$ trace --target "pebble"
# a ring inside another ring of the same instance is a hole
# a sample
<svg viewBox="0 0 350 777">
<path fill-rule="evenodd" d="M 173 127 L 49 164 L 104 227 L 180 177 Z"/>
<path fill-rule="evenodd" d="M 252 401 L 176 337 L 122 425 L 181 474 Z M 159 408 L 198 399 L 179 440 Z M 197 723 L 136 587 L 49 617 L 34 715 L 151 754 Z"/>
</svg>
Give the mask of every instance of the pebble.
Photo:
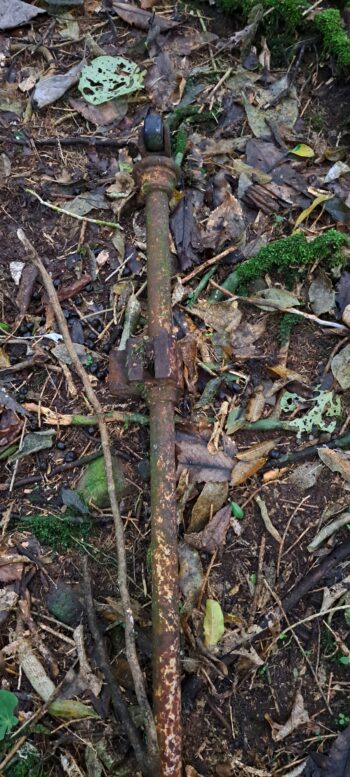
<svg viewBox="0 0 350 777">
<path fill-rule="evenodd" d="M 62 440 L 58 440 L 56 444 L 56 448 L 59 450 L 64 450 L 66 449 L 66 445 Z"/>
<path fill-rule="evenodd" d="M 69 463 L 74 461 L 77 459 L 77 455 L 76 452 L 72 451 L 67 451 L 67 452 L 64 457 L 64 461 L 67 463 Z"/>
</svg>

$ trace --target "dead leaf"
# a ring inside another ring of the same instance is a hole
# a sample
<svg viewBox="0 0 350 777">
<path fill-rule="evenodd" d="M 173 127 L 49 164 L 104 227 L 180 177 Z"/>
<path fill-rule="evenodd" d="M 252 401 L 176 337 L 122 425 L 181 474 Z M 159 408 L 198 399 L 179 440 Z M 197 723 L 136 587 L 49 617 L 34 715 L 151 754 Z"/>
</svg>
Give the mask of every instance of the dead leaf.
<svg viewBox="0 0 350 777">
<path fill-rule="evenodd" d="M 223 452 L 218 452 L 214 454 L 209 453 L 207 446 L 200 438 L 189 438 L 186 440 L 182 440 L 176 443 L 178 468 L 177 472 L 178 476 L 184 468 L 188 469 L 190 482 L 224 482 L 230 479 L 233 463 L 233 459 Z"/>
<path fill-rule="evenodd" d="M 192 548 L 185 542 L 180 542 L 178 546 L 179 564 L 179 584 L 180 590 L 185 599 L 184 604 L 184 608 L 186 612 L 190 612 L 196 604 L 202 587 L 204 578 L 202 564 L 198 552 Z"/>
<path fill-rule="evenodd" d="M 276 364 L 278 365 L 270 366 L 268 368 L 269 373 L 274 377 L 278 377 L 289 382 L 299 382 L 305 385 L 309 385 L 309 379 L 306 377 L 295 371 L 290 369 L 286 366 Z"/>
<path fill-rule="evenodd" d="M 346 390 L 346 389 L 350 388 L 350 344 L 348 344 L 336 354 L 333 358 L 331 362 L 331 368 L 333 375 L 338 382 L 342 389 Z"/>
<path fill-rule="evenodd" d="M 288 478 L 287 481 L 290 485 L 294 486 L 298 492 L 302 493 L 307 490 L 313 487 L 317 481 L 323 469 L 323 465 L 321 463 L 309 462 L 305 462 L 297 467 Z"/>
<path fill-rule="evenodd" d="M 183 364 L 184 381 L 190 394 L 195 394 L 197 379 L 198 378 L 196 361 L 197 353 L 197 339 L 192 335 L 188 335 L 178 341 L 178 346 Z"/>
<path fill-rule="evenodd" d="M 343 477 L 345 481 L 350 483 L 350 454 L 344 452 L 340 450 L 334 450 L 325 446 L 318 448 L 318 455 L 322 462 L 333 472 L 338 472 Z"/>
<path fill-rule="evenodd" d="M 174 62 L 166 52 L 163 51 L 157 55 L 152 66 L 148 70 L 144 82 L 145 87 L 153 104 L 162 110 L 169 110 L 177 103 L 176 95 L 176 91 L 178 83 L 178 75 L 174 69 Z"/>
<path fill-rule="evenodd" d="M 194 264 L 198 264 L 199 260 L 198 254 L 201 247 L 199 230 L 194 218 L 191 192 L 187 192 L 182 198 L 170 217 L 170 225 L 171 231 L 175 244 L 181 270 L 185 271 Z"/>
<path fill-rule="evenodd" d="M 207 481 L 202 490 L 202 491 L 192 509 L 190 522 L 187 531 L 190 532 L 198 532 L 204 527 L 211 515 L 214 515 L 220 509 L 227 499 L 228 495 L 228 482 L 213 482 Z"/>
<path fill-rule="evenodd" d="M 26 264 L 23 269 L 19 283 L 19 287 L 16 299 L 16 303 L 21 316 L 24 316 L 27 311 L 32 295 L 33 290 L 38 273 L 37 268 L 31 264 Z"/>
<path fill-rule="evenodd" d="M 7 409 L 17 413 L 24 416 L 29 416 L 29 413 L 14 399 L 10 396 L 5 388 L 0 388 L 0 407 L 2 406 Z"/>
<path fill-rule="evenodd" d="M 290 716 L 284 725 L 274 722 L 268 714 L 265 715 L 265 718 L 269 723 L 271 727 L 271 733 L 272 737 L 275 742 L 280 742 L 295 731 L 299 727 L 309 722 L 309 716 L 307 711 L 304 706 L 304 701 L 301 693 L 298 691 L 295 698 Z"/>
<path fill-rule="evenodd" d="M 18 654 L 19 664 L 23 672 L 31 685 L 38 695 L 44 702 L 48 701 L 55 691 L 55 686 L 47 674 L 43 666 L 35 654 L 29 640 L 21 638 L 18 645 Z"/>
<path fill-rule="evenodd" d="M 212 302 L 203 299 L 199 299 L 196 304 L 191 306 L 190 312 L 203 320 L 208 327 L 216 331 L 230 333 L 236 331 L 242 319 L 242 313 L 238 306 L 237 301 L 231 300 L 226 300 L 222 302 Z"/>
<path fill-rule="evenodd" d="M 327 756 L 319 752 L 310 755 L 306 763 L 303 773 L 303 777 L 348 777 L 349 771 L 350 745 L 350 725 L 345 730 L 339 734 L 333 743 Z"/>
<path fill-rule="evenodd" d="M 215 210 L 211 212 L 201 236 L 203 246 L 215 250 L 217 250 L 227 242 L 239 243 L 245 239 L 245 222 L 241 204 L 237 198 L 229 192 L 226 192 L 222 204 L 218 206 Z"/>
<path fill-rule="evenodd" d="M 36 84 L 32 98 L 33 104 L 38 108 L 43 108 L 55 102 L 59 99 L 74 85 L 79 81 L 80 75 L 85 62 L 83 61 L 73 67 L 64 74 L 49 76 L 42 79 Z"/>
<path fill-rule="evenodd" d="M 6 554 L 2 553 L 0 557 L 0 583 L 6 583 L 12 582 L 22 579 L 24 564 L 29 561 L 15 552 Z"/>
<path fill-rule="evenodd" d="M 266 455 L 267 456 L 271 450 L 275 447 L 278 441 L 278 438 L 275 439 L 257 443 L 253 445 L 244 451 L 240 451 L 236 453 L 236 457 L 239 461 L 250 462 L 254 461 L 256 459 Z"/>
<path fill-rule="evenodd" d="M 201 532 L 188 533 L 184 536 L 187 543 L 199 550 L 211 553 L 224 547 L 226 539 L 226 535 L 228 530 L 232 524 L 232 516 L 230 506 L 228 505 L 219 510 L 210 520 L 206 527 Z"/>
<path fill-rule="evenodd" d="M 0 589 L 0 627 L 2 628 L 6 621 L 11 610 L 13 610 L 17 603 L 18 599 L 18 593 L 17 593 L 9 587 L 5 587 Z"/>
<path fill-rule="evenodd" d="M 23 423 L 13 411 L 8 409 L 9 410 L 3 410 L 0 415 L 0 447 L 5 447 L 18 438 L 22 428 Z"/>
<path fill-rule="evenodd" d="M 239 460 L 233 469 L 231 479 L 231 486 L 236 486 L 240 485 L 259 471 L 266 462 L 270 451 L 275 447 L 277 440 L 270 440 L 253 446 L 245 452 L 240 452 L 235 456 Z"/>
<path fill-rule="evenodd" d="M 90 274 L 84 274 L 78 279 L 69 284 L 64 284 L 59 288 L 57 293 L 60 301 L 72 298 L 80 292 L 85 286 L 91 282 L 92 278 Z M 42 298 L 42 303 L 45 305 L 49 303 L 48 293 L 44 292 Z"/>
<path fill-rule="evenodd" d="M 145 10 L 131 4 L 119 2 L 113 0 L 112 5 L 114 10 L 126 23 L 139 28 L 147 32 L 151 29 L 152 25 L 156 26 L 161 32 L 173 29 L 178 26 L 179 23 L 171 20 L 159 15 L 155 15 Z"/>
<path fill-rule="evenodd" d="M 10 358 L 4 348 L 0 347 L 0 370 L 8 368 L 11 364 Z"/>
<path fill-rule="evenodd" d="M 265 400 L 265 396 L 263 386 L 258 386 L 255 390 L 253 395 L 250 399 L 247 406 L 246 415 L 246 420 L 249 422 L 255 422 L 261 418 L 264 410 L 266 398 Z"/>
<path fill-rule="evenodd" d="M 126 100 L 119 99 L 119 100 L 108 101 L 100 105 L 96 105 L 96 106 L 86 102 L 83 98 L 70 98 L 69 103 L 74 110 L 79 112 L 86 120 L 99 127 L 107 126 L 112 123 L 116 126 L 126 116 L 128 109 L 128 104 Z"/>
<path fill-rule="evenodd" d="M 257 342 L 261 336 L 265 333 L 268 317 L 264 316 L 260 320 L 253 324 L 248 322 L 243 322 L 234 333 L 231 339 L 234 356 L 238 359 L 243 360 L 255 358 L 261 355 Z"/>
<path fill-rule="evenodd" d="M 2 31 L 15 28 L 19 26 L 27 24 L 35 17 L 40 14 L 45 13 L 45 10 L 32 5 L 21 0 L 11 0 L 11 3 L 7 0 L 0 0 L 0 29 Z"/>
</svg>

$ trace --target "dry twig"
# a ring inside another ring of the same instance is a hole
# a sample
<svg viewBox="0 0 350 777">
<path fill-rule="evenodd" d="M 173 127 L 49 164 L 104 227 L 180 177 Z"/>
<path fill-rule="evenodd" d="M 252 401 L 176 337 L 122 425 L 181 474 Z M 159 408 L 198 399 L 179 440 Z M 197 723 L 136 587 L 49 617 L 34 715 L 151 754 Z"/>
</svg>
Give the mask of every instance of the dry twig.
<svg viewBox="0 0 350 777">
<path fill-rule="evenodd" d="M 107 427 L 103 415 L 103 409 L 90 383 L 89 378 L 76 353 L 56 291 L 50 276 L 37 252 L 26 236 L 23 230 L 19 228 L 17 235 L 26 251 L 28 258 L 39 270 L 43 284 L 47 292 L 62 336 L 73 366 L 83 384 L 86 395 L 97 417 L 105 465 L 108 491 L 114 522 L 118 564 L 118 582 L 123 610 L 125 635 L 126 654 L 133 680 L 137 700 L 143 715 L 149 758 L 156 759 L 158 750 L 156 729 L 151 708 L 147 697 L 142 674 L 137 655 L 135 642 L 134 621 L 127 581 L 127 569 L 124 530 L 116 494 L 113 472 L 113 463 Z"/>
</svg>

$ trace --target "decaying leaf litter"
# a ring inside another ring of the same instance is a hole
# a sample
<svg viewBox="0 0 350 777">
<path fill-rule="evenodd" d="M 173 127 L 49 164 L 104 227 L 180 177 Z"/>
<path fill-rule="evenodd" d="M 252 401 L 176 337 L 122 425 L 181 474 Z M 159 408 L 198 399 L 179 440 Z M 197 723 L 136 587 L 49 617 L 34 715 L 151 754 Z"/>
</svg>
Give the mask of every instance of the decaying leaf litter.
<svg viewBox="0 0 350 777">
<path fill-rule="evenodd" d="M 113 473 L 125 531 L 129 588 L 139 659 L 148 696 L 151 690 L 150 537 L 147 408 L 141 402 L 112 401 L 107 380 L 109 351 L 145 327 L 145 216 L 133 177 L 142 121 L 151 107 L 162 111 L 171 129 L 174 158 L 182 167 L 181 183 L 171 204 L 174 327 L 181 349 L 185 387 L 176 411 L 184 752 L 187 775 L 348 774 L 348 561 L 349 405 L 349 277 L 347 126 L 337 121 L 347 78 L 326 55 L 316 63 L 313 46 L 297 49 L 290 68 L 274 65 L 274 52 L 259 34 L 258 21 L 247 26 L 209 6 L 156 6 L 147 0 L 137 7 L 117 2 L 49 2 L 41 7 L 16 1 L 13 19 L 0 3 L 2 219 L 0 388 L 1 526 L 0 589 L 1 654 L 0 731 L 1 774 L 135 774 L 143 724 L 124 647 L 123 609 L 117 583 L 117 556 L 99 428 L 58 323 L 52 299 L 17 234 L 22 229 L 51 274 L 76 353 L 102 406 L 113 456 Z"/>
</svg>

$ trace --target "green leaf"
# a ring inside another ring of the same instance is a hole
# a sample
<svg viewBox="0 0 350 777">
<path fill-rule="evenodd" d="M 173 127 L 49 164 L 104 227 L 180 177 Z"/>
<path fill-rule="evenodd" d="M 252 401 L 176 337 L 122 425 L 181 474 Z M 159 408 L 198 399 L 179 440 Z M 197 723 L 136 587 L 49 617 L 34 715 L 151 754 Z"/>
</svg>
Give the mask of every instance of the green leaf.
<svg viewBox="0 0 350 777">
<path fill-rule="evenodd" d="M 143 80 L 146 71 L 141 71 L 136 63 L 122 57 L 99 56 L 83 69 L 78 86 L 79 90 L 86 100 L 88 102 L 94 105 L 99 105 L 127 94 L 140 90 L 143 86 Z"/>
<path fill-rule="evenodd" d="M 205 614 L 203 627 L 204 629 L 204 633 L 205 645 L 208 647 L 215 645 L 220 640 L 223 635 L 225 630 L 224 623 L 224 616 L 220 604 L 216 601 L 211 599 L 207 599 L 206 604 Z"/>
<path fill-rule="evenodd" d="M 18 724 L 18 718 L 12 714 L 18 703 L 18 700 L 16 695 L 6 690 L 0 690 L 0 741 L 4 739 L 7 733 Z"/>
<path fill-rule="evenodd" d="M 235 517 L 239 520 L 242 520 L 244 517 L 244 511 L 237 502 L 233 501 L 230 501 L 230 505 L 232 514 Z"/>
<path fill-rule="evenodd" d="M 0 322 L 0 330 L 2 331 L 9 332 L 11 328 L 10 325 L 4 322 Z"/>
<path fill-rule="evenodd" d="M 348 656 L 341 656 L 339 659 L 339 663 L 343 665 L 349 665 L 350 661 L 350 657 Z"/>
<path fill-rule="evenodd" d="M 315 153 L 311 147 L 305 144 L 298 144 L 289 152 L 300 157 L 307 158 L 311 158 L 315 156 Z"/>
<path fill-rule="evenodd" d="M 49 714 L 55 717 L 66 719 L 75 719 L 91 717 L 99 718 L 99 716 L 92 707 L 90 707 L 76 700 L 64 699 L 57 699 L 51 703 L 48 709 Z"/>
</svg>

